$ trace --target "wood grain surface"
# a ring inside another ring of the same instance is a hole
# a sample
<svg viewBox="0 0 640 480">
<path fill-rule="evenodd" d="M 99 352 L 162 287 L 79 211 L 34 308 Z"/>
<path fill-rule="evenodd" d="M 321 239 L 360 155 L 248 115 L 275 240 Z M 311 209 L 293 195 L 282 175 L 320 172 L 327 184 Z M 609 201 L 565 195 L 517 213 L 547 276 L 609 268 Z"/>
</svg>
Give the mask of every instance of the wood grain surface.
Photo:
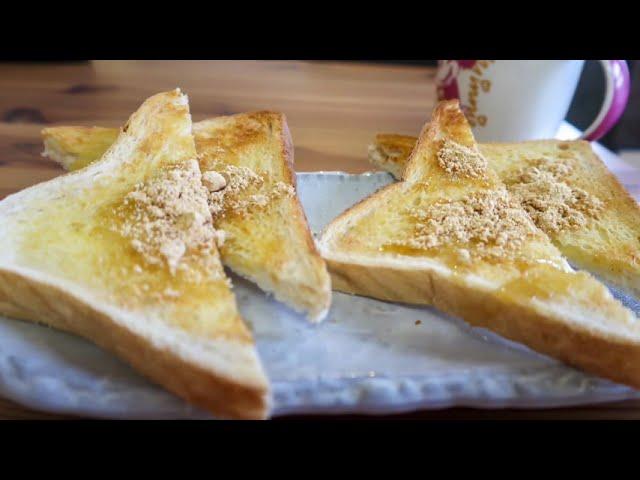
<svg viewBox="0 0 640 480">
<path fill-rule="evenodd" d="M 341 170 L 354 173 L 372 170 L 366 159 L 367 146 L 377 132 L 392 132 L 416 135 L 429 116 L 435 102 L 434 73 L 432 68 L 353 63 L 278 61 L 218 61 L 212 62 L 190 61 L 103 61 L 63 64 L 52 63 L 30 64 L 0 64 L 0 170 L 0 198 L 28 186 L 61 174 L 62 169 L 40 156 L 42 148 L 39 132 L 45 126 L 62 124 L 120 126 L 143 100 L 154 93 L 179 87 L 189 95 L 192 114 L 195 121 L 208 117 L 262 109 L 282 111 L 287 115 L 295 146 L 295 162 L 297 171 Z M 640 400 L 584 407 L 540 410 L 491 410 L 453 409 L 397 415 L 393 418 L 465 419 L 640 419 Z M 36 412 L 0 398 L 0 419 L 59 419 L 72 417 Z"/>
<path fill-rule="evenodd" d="M 41 149 L 39 131 L 43 126 L 61 124 L 120 126 L 144 99 L 157 92 L 179 87 L 189 95 L 192 114 L 195 121 L 213 116 L 265 109 L 285 112 L 294 138 L 296 167 L 300 171 L 323 170 L 365 171 L 371 169 L 366 160 L 366 146 L 377 131 L 417 134 L 429 115 L 435 100 L 432 69 L 415 67 L 330 63 L 280 62 L 192 62 L 147 62 L 116 61 L 73 64 L 0 64 L 0 86 L 4 89 L 0 101 L 0 197 L 59 174 L 59 168 L 39 156 Z"/>
</svg>

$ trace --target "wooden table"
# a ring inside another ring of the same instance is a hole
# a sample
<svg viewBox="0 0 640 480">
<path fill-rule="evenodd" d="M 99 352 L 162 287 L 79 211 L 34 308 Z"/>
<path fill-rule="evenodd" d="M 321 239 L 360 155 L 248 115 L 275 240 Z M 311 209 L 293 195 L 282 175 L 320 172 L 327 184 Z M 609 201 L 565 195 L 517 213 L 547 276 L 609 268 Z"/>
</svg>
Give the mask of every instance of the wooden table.
<svg viewBox="0 0 640 480">
<path fill-rule="evenodd" d="M 417 135 L 422 124 L 427 120 L 435 101 L 434 69 L 421 67 L 325 62 L 132 62 L 117 61 L 62 64 L 0 64 L 0 198 L 27 186 L 60 175 L 61 169 L 41 156 L 40 130 L 44 125 L 65 124 L 118 126 L 151 94 L 178 87 L 189 94 L 192 114 L 195 121 L 208 117 L 261 109 L 279 110 L 286 113 L 295 143 L 296 170 L 301 171 L 334 170 L 361 172 L 371 169 L 366 160 L 366 148 L 376 132 L 393 132 Z M 400 418 L 472 419 L 477 418 L 539 419 L 556 418 L 640 418 L 640 400 L 580 408 L 540 410 L 492 410 L 452 409 L 394 416 Z M 0 398 L 0 419 L 52 419 L 65 417 L 32 411 Z"/>
</svg>

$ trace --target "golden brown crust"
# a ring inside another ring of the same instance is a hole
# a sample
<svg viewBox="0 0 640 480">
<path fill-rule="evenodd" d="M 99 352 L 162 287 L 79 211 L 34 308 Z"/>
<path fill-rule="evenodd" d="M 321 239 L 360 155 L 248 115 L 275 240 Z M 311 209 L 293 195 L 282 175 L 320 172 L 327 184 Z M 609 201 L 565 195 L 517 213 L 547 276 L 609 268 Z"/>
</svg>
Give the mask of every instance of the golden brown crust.
<svg viewBox="0 0 640 480">
<path fill-rule="evenodd" d="M 307 253 L 317 265 L 318 273 L 322 281 L 317 292 L 313 292 L 315 297 L 314 301 L 318 303 L 317 310 L 322 311 L 328 310 L 331 300 L 331 294 L 330 279 L 325 262 L 318 250 L 309 228 L 307 218 L 297 193 L 297 181 L 294 166 L 294 147 L 292 137 L 284 114 L 277 114 L 280 127 L 283 150 L 283 157 L 285 161 L 283 165 L 287 182 L 296 188 L 296 193 L 293 203 L 299 234 L 303 237 Z"/>
<path fill-rule="evenodd" d="M 46 318 L 46 325 L 78 335 L 91 341 L 128 362 L 137 370 L 155 382 L 188 401 L 218 415 L 246 419 L 264 419 L 268 414 L 268 384 L 259 381 L 250 383 L 223 376 L 181 358 L 169 349 L 159 348 L 147 338 L 141 337 L 114 320 L 108 315 L 91 307 L 81 300 L 56 286 L 35 281 L 13 272 L 0 269 L 0 298 L 12 299 L 10 304 L 0 303 L 0 313 L 10 316 L 17 314 L 24 319 L 40 322 Z M 18 310 L 12 309 L 13 304 Z"/>
<path fill-rule="evenodd" d="M 293 202 L 300 234 L 303 237 L 308 254 L 317 262 L 318 266 L 324 273 L 327 278 L 327 286 L 329 283 L 325 263 L 318 250 L 314 240 L 308 227 L 308 221 L 298 195 L 296 194 Z M 283 157 L 285 161 L 283 164 L 285 178 L 290 185 L 294 186 L 297 193 L 297 181 L 294 166 L 294 147 L 293 142 L 286 118 L 284 114 L 276 114 L 279 119 L 283 150 Z M 327 288 L 328 293 L 325 292 L 324 299 L 318 298 L 321 302 L 322 309 L 328 309 L 331 300 L 330 295 L 330 288 Z"/>
<path fill-rule="evenodd" d="M 640 388 L 640 344 L 636 341 L 626 341 L 606 337 L 595 333 L 585 326 L 570 325 L 557 316 L 544 315 L 529 306 L 501 299 L 493 293 L 461 285 L 454 280 L 430 271 L 379 266 L 375 267 L 327 259 L 335 290 L 389 301 L 432 305 L 442 311 L 464 319 L 474 326 L 486 328 L 508 339 L 525 344 L 533 349 L 591 373 Z"/>
</svg>

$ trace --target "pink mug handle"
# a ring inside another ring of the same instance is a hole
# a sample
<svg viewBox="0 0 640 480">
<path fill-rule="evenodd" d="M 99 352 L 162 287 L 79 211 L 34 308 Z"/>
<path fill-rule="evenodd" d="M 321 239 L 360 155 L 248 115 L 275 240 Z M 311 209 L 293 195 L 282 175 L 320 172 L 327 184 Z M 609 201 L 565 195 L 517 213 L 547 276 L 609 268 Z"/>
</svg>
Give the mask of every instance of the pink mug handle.
<svg viewBox="0 0 640 480">
<path fill-rule="evenodd" d="M 626 61 L 622 60 L 599 60 L 604 71 L 606 79 L 606 85 L 604 101 L 596 118 L 588 128 L 584 132 L 580 138 L 591 141 L 596 141 L 602 137 L 617 123 L 624 111 L 627 104 L 630 90 L 630 79 L 629 70 Z"/>
</svg>

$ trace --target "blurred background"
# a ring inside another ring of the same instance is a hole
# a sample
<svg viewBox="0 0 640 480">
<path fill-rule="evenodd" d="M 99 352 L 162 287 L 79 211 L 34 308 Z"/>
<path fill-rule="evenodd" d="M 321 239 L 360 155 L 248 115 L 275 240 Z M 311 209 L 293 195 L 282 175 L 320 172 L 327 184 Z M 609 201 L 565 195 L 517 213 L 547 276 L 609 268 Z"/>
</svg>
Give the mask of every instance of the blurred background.
<svg viewBox="0 0 640 480">
<path fill-rule="evenodd" d="M 640 149 L 640 61 L 634 60 L 626 60 L 630 70 L 631 80 L 631 91 L 627 108 L 619 122 L 600 142 L 613 151 Z M 602 70 L 597 61 L 586 61 L 584 69 L 567 117 L 568 121 L 581 130 L 585 129 L 596 116 L 604 95 L 605 85 L 605 78 Z M 437 60 L 424 60 L 402 61 L 393 60 L 383 61 L 343 61 L 339 63 L 359 65 L 372 64 L 391 67 L 400 66 L 437 67 Z M 86 63 L 87 67 L 91 62 L 35 62 L 41 65 L 46 64 L 52 73 L 58 66 L 63 69 L 65 65 Z M 10 64 L 0 64 L 0 73 L 3 73 L 6 66 L 11 71 Z M 88 92 L 70 92 L 73 93 L 105 93 L 93 90 L 89 87 Z M 17 79 L 16 87 L 27 87 L 24 83 Z M 4 121 L 25 120 L 20 118 L 14 119 L 5 118 Z M 0 80 L 0 84 L 5 84 L 6 74 Z M 322 64 L 327 62 L 309 62 L 317 64 Z M 37 123 L 38 119 L 25 119 L 33 121 Z M 11 101 L 10 97 L 6 99 L 7 103 Z M 0 107 L 4 103 L 0 101 Z"/>
<path fill-rule="evenodd" d="M 627 108 L 619 123 L 606 135 L 599 141 L 610 149 L 615 151 L 640 149 L 640 60 L 627 60 L 630 69 L 631 83 L 631 91 Z M 580 82 L 568 113 L 567 120 L 581 130 L 585 129 L 596 116 L 600 107 L 604 93 L 605 85 L 605 79 L 602 69 L 597 61 L 587 61 L 584 68 Z M 386 64 L 398 64 L 430 66 L 434 67 L 438 64 L 436 60 L 424 60 L 422 61 L 388 61 L 379 63 Z M 625 152 L 630 156 L 636 152 Z"/>
<path fill-rule="evenodd" d="M 0 175 L 0 198 L 27 186 L 61 174 L 58 166 L 42 157 L 41 129 L 50 125 L 120 126 L 145 98 L 158 92 L 179 87 L 189 94 L 193 120 L 254 110 L 271 110 L 285 112 L 294 139 L 296 166 L 299 171 L 337 170 L 356 173 L 372 170 L 367 158 L 367 147 L 377 132 L 417 135 L 436 103 L 435 60 L 407 61 L 154 61 L 117 60 L 113 61 L 37 62 L 0 62 Z M 628 106 L 620 121 L 600 142 L 614 151 L 633 169 L 640 167 L 640 67 L 637 60 L 630 61 L 631 91 Z M 596 116 L 604 95 L 605 79 L 598 61 L 586 61 L 567 120 L 583 131 Z"/>
</svg>

